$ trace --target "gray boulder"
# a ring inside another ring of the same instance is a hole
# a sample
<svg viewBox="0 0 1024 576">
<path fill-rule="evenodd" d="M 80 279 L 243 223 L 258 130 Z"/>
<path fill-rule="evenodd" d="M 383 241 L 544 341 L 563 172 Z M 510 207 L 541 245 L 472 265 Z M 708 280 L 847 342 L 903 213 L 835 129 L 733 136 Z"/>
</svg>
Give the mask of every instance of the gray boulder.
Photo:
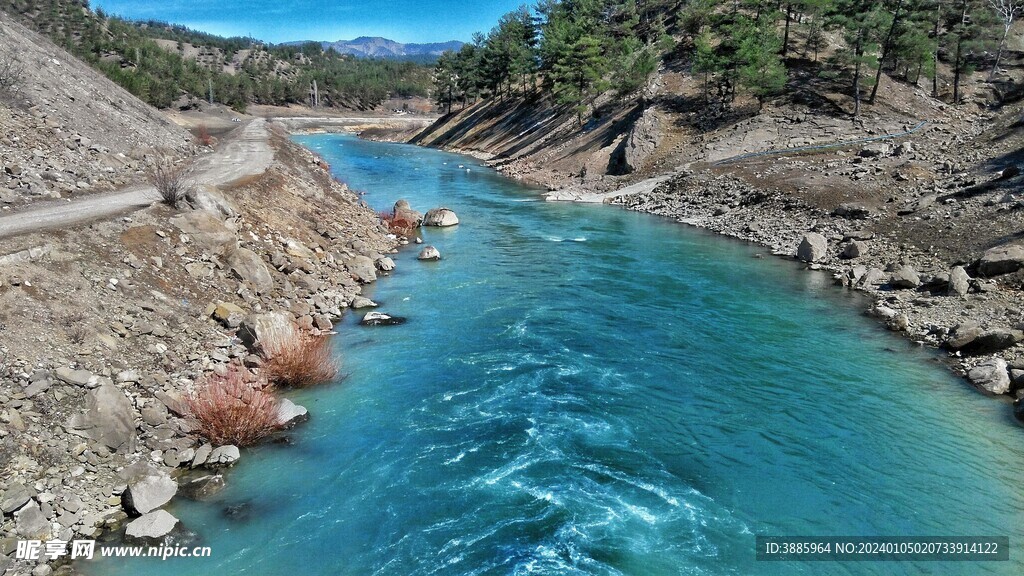
<svg viewBox="0 0 1024 576">
<path fill-rule="evenodd" d="M 378 269 L 384 272 L 388 272 L 392 271 L 397 267 L 393 259 L 389 257 L 384 257 L 379 259 L 375 263 Z"/>
<path fill-rule="evenodd" d="M 378 304 L 367 298 L 361 296 L 357 296 L 351 301 L 350 307 L 353 309 L 376 308 Z"/>
<path fill-rule="evenodd" d="M 371 283 L 377 280 L 376 267 L 373 260 L 370 257 L 361 255 L 352 257 L 345 262 L 345 265 L 348 270 L 359 282 L 366 283 Z"/>
<path fill-rule="evenodd" d="M 12 483 L 3 493 L 0 497 L 0 510 L 4 514 L 10 514 L 19 509 L 29 502 L 35 495 L 35 491 L 21 483 Z"/>
<path fill-rule="evenodd" d="M 60 367 L 55 370 L 54 374 L 57 379 L 65 383 L 78 386 L 93 388 L 98 384 L 99 378 L 88 370 L 75 370 L 65 367 Z"/>
<path fill-rule="evenodd" d="M 964 297 L 968 294 L 970 287 L 970 277 L 962 266 L 957 266 L 952 269 L 950 273 L 947 295 Z"/>
<path fill-rule="evenodd" d="M 235 232 L 227 227 L 220 216 L 211 211 L 203 210 L 197 210 L 172 217 L 170 222 L 206 253 L 217 255 L 224 255 L 232 251 L 237 245 L 237 238 Z"/>
<path fill-rule="evenodd" d="M 223 475 L 219 474 L 204 474 L 200 476 L 194 476 L 183 479 L 180 489 L 179 494 L 184 497 L 196 501 L 200 501 L 207 500 L 223 490 L 225 483 Z"/>
<path fill-rule="evenodd" d="M 1024 331 L 996 328 L 983 331 L 976 329 L 962 331 L 958 329 L 956 333 L 956 339 L 950 341 L 958 346 L 954 346 L 948 343 L 949 348 L 960 351 L 965 354 L 979 355 L 997 352 L 1013 347 L 1024 339 Z"/>
<path fill-rule="evenodd" d="M 233 445 L 229 445 L 216 448 L 211 452 L 206 462 L 206 466 L 211 468 L 218 467 L 229 467 L 235 464 L 240 458 L 240 453 L 239 448 Z"/>
<path fill-rule="evenodd" d="M 969 371 L 967 375 L 968 379 L 976 386 L 989 393 L 996 395 L 1007 394 L 1010 390 L 1010 378 L 1006 361 L 1001 358 L 993 358 L 982 363 Z"/>
<path fill-rule="evenodd" d="M 226 259 L 226 263 L 237 278 L 250 284 L 256 292 L 263 294 L 270 292 L 273 288 L 273 279 L 266 264 L 256 253 L 248 249 L 240 248 L 231 252 Z"/>
<path fill-rule="evenodd" d="M 883 271 L 877 268 L 869 268 L 863 275 L 858 282 L 858 285 L 863 287 L 878 286 L 885 284 L 887 281 L 887 277 Z"/>
<path fill-rule="evenodd" d="M 811 232 L 804 235 L 797 249 L 797 258 L 805 262 L 812 263 L 824 260 L 827 256 L 827 240 L 820 234 Z"/>
<path fill-rule="evenodd" d="M 130 538 L 147 539 L 159 539 L 170 534 L 178 523 L 178 519 L 166 511 L 162 510 L 156 510 L 156 511 L 145 514 L 129 523 L 126 527 L 125 535 Z"/>
<path fill-rule="evenodd" d="M 1018 244 L 1009 244 L 1001 246 L 997 246 L 986 251 L 978 262 L 977 269 L 979 274 L 986 277 L 991 277 L 1014 272 L 1024 267 L 1024 245 Z"/>
<path fill-rule="evenodd" d="M 360 323 L 361 325 L 368 326 L 386 326 L 403 324 L 406 320 L 405 318 L 390 315 L 378 312 L 368 312 L 363 318 Z"/>
<path fill-rule="evenodd" d="M 422 249 L 417 258 L 422 261 L 436 261 L 441 259 L 441 255 L 439 251 L 433 246 L 427 246 Z"/>
<path fill-rule="evenodd" d="M 280 400 L 278 404 L 277 417 L 279 425 L 286 428 L 293 426 L 298 423 L 308 420 L 309 416 L 307 409 L 300 405 L 298 405 L 286 398 Z"/>
<path fill-rule="evenodd" d="M 423 221 L 423 226 L 442 227 L 449 227 L 459 224 L 459 220 L 455 212 L 447 208 L 442 207 L 429 210 L 425 215 Z"/>
<path fill-rule="evenodd" d="M 851 220 L 860 219 L 865 219 L 869 217 L 871 213 L 869 209 L 861 204 L 853 203 L 843 203 L 836 208 L 832 213 L 836 216 Z"/>
<path fill-rule="evenodd" d="M 16 518 L 15 527 L 17 534 L 26 539 L 45 540 L 49 538 L 51 531 L 51 526 L 46 517 L 42 512 L 39 506 L 33 501 L 19 510 L 15 515 Z"/>
<path fill-rule="evenodd" d="M 899 289 L 915 289 L 920 285 L 921 281 L 919 276 L 915 270 L 909 266 L 905 265 L 901 267 L 890 276 L 889 283 L 892 288 Z"/>
<path fill-rule="evenodd" d="M 269 313 L 254 314 L 247 317 L 242 323 L 238 331 L 238 335 L 243 344 L 252 351 L 262 348 L 273 349 L 280 343 L 289 341 L 296 336 L 295 325 L 291 318 L 280 312 L 273 312 Z"/>
<path fill-rule="evenodd" d="M 845 245 L 839 257 L 842 259 L 855 259 L 864 255 L 867 250 L 867 244 L 864 242 L 854 240 Z"/>
<path fill-rule="evenodd" d="M 167 504 L 177 492 L 178 484 L 167 474 L 161 471 L 151 470 L 150 472 L 130 482 L 122 497 L 122 504 L 128 513 L 134 515 L 145 515 Z"/>
<path fill-rule="evenodd" d="M 135 413 L 131 402 L 124 392 L 112 384 L 105 384 L 87 393 L 85 411 L 71 417 L 68 423 L 68 428 L 75 433 L 100 443 L 112 450 L 123 453 L 134 451 L 137 440 L 134 421 Z"/>
</svg>

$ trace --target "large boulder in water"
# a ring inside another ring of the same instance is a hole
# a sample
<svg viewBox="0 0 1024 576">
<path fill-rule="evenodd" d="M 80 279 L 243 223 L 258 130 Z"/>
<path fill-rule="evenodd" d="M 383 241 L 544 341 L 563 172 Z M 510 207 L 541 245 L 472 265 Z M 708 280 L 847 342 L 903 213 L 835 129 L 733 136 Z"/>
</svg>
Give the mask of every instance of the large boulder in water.
<svg viewBox="0 0 1024 576">
<path fill-rule="evenodd" d="M 805 262 L 812 263 L 824 260 L 827 256 L 827 240 L 821 234 L 810 232 L 803 236 L 797 250 L 797 258 Z"/>
<path fill-rule="evenodd" d="M 138 515 L 144 515 L 163 506 L 169 502 L 177 492 L 178 487 L 177 482 L 164 471 L 154 469 L 150 469 L 131 481 L 122 496 L 122 502 L 125 509 L 129 514 Z"/>
<path fill-rule="evenodd" d="M 449 227 L 459 224 L 459 220 L 455 212 L 447 208 L 442 207 L 429 210 L 424 217 L 423 222 L 423 226 L 444 227 Z"/>
<path fill-rule="evenodd" d="M 425 246 L 421 251 L 418 256 L 418 260 L 425 261 L 436 261 L 441 259 L 441 255 L 439 251 L 433 246 Z"/>
<path fill-rule="evenodd" d="M 1010 384 L 1011 384 L 1006 361 L 1001 358 L 993 358 L 980 364 L 968 372 L 967 377 L 974 385 L 989 393 L 996 395 L 1007 394 L 1010 390 Z"/>
<path fill-rule="evenodd" d="M 143 539 L 159 539 L 170 534 L 178 523 L 178 519 L 169 513 L 163 510 L 157 510 L 157 511 L 146 514 L 130 522 L 126 527 L 125 535 L 130 538 Z"/>
<path fill-rule="evenodd" d="M 422 223 L 424 218 L 423 214 L 411 208 L 409 202 L 401 198 L 394 206 L 393 212 L 395 220 L 403 220 L 409 223 L 414 227 L 419 227 Z"/>
</svg>

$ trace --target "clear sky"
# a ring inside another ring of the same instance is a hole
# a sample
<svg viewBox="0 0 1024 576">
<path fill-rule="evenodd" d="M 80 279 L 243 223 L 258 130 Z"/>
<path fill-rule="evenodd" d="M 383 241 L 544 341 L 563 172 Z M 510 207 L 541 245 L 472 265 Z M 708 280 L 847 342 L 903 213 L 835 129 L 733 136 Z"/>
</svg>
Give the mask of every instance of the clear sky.
<svg viewBox="0 0 1024 576">
<path fill-rule="evenodd" d="M 474 31 L 486 32 L 497 23 L 499 16 L 524 4 L 532 4 L 531 0 L 223 0 L 92 0 L 91 6 L 125 18 L 165 21 L 224 36 L 249 36 L 275 43 L 303 40 L 333 41 L 364 36 L 380 36 L 406 43 L 421 43 L 454 40 L 468 41 Z"/>
</svg>

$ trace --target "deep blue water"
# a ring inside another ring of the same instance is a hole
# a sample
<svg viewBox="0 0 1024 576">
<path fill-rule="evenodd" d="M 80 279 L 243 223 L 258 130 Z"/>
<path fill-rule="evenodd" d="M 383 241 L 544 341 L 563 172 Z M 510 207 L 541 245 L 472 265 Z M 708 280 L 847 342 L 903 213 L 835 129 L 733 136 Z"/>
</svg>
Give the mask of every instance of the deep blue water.
<svg viewBox="0 0 1024 576">
<path fill-rule="evenodd" d="M 177 502 L 171 510 L 214 551 L 210 560 L 106 562 L 87 567 L 93 573 L 176 575 L 351 575 L 592 574 L 596 575 L 801 574 L 1021 574 L 1024 562 L 1016 550 L 1005 563 L 771 563 L 754 561 L 754 535 L 1009 535 L 1012 545 L 1024 543 L 1024 437 L 1005 404 L 981 396 L 947 373 L 929 352 L 915 349 L 861 316 L 865 301 L 832 287 L 825 275 L 798 272 L 791 262 L 754 256 L 759 250 L 646 215 L 609 207 L 538 203 L 538 192 L 502 178 L 472 159 L 425 149 L 320 134 L 297 139 L 326 157 L 335 172 L 380 210 L 404 197 L 420 210 L 444 204 L 459 213 L 459 227 L 422 233 L 445 257 L 440 263 L 419 263 L 412 247 L 397 255 L 398 270 L 367 292 L 385 311 L 410 318 L 404 327 L 366 329 L 351 315 L 340 324 L 336 347 L 350 376 L 344 383 L 293 395 L 312 412 L 312 420 L 292 434 L 293 445 L 250 449 L 229 476 L 229 487 L 214 503 Z M 227 518 L 224 507 L 245 504 L 243 518 Z"/>
</svg>

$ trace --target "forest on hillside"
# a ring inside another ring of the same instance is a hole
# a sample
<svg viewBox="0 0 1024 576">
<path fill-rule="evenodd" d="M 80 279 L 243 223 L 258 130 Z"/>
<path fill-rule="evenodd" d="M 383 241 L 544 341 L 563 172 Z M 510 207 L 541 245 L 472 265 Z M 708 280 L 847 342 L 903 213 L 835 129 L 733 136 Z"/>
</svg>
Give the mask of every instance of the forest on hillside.
<svg viewBox="0 0 1024 576">
<path fill-rule="evenodd" d="M 882 73 L 896 80 L 929 87 L 933 97 L 957 104 L 963 101 L 965 84 L 975 72 L 984 71 L 989 82 L 998 80 L 1016 18 L 1024 11 L 1023 0 L 543 0 L 533 8 L 523 7 L 504 16 L 488 34 L 479 33 L 459 52 L 447 52 L 439 59 L 434 72 L 434 93 L 438 104 L 447 109 L 485 98 L 550 94 L 556 104 L 574 107 L 581 120 L 597 96 L 612 90 L 619 98 L 635 97 L 663 61 L 682 62 L 703 87 L 703 96 L 709 105 L 728 109 L 741 93 L 762 104 L 767 99 L 793 90 L 793 67 L 814 68 L 817 77 L 835 81 L 850 96 L 853 115 L 860 113 L 862 103 L 879 99 Z"/>
<path fill-rule="evenodd" d="M 250 38 L 224 38 L 161 22 L 137 22 L 90 10 L 88 0 L 0 0 L 0 8 L 14 16 L 92 66 L 143 100 L 159 108 L 167 108 L 183 99 L 211 99 L 243 112 L 248 104 L 285 105 L 295 103 L 309 103 L 311 89 L 315 81 L 321 105 L 365 109 L 373 108 L 391 97 L 427 96 L 430 88 L 430 67 L 411 62 L 358 58 L 323 49 L 317 42 L 297 46 L 265 44 Z M 203 59 L 186 56 L 185 45 L 199 47 Z M 161 40 L 171 42 L 171 48 L 159 44 Z"/>
</svg>

